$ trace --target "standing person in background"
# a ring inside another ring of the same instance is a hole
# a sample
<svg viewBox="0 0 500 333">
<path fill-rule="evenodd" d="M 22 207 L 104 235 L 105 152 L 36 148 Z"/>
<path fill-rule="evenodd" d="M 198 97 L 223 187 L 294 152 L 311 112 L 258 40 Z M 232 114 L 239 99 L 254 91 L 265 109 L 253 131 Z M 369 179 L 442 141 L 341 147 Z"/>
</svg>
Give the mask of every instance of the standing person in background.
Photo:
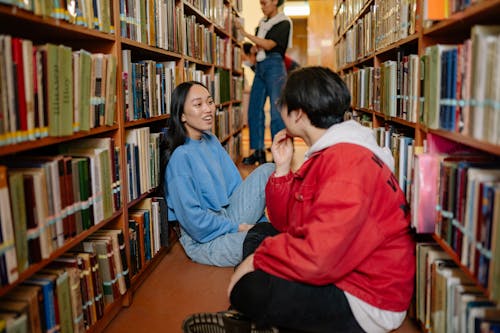
<svg viewBox="0 0 500 333">
<path fill-rule="evenodd" d="M 271 148 L 276 167 L 266 186 L 267 211 L 271 224 L 258 224 L 249 231 L 244 243 L 243 254 L 244 260 L 237 267 L 230 281 L 228 291 L 232 307 L 259 325 L 269 325 L 307 332 L 357 332 L 384 333 L 398 328 L 405 318 L 413 293 L 415 269 L 415 243 L 411 235 L 409 210 L 405 198 L 394 175 L 394 160 L 389 150 L 378 147 L 373 131 L 352 120 L 341 122 L 350 105 L 349 91 L 338 75 L 326 67 L 305 67 L 294 71 L 288 77 L 280 101 L 280 110 L 287 129 L 276 134 Z M 309 148 L 302 165 L 295 173 L 291 169 L 293 150 L 291 137 L 301 137 Z"/>
<path fill-rule="evenodd" d="M 251 70 L 255 72 L 256 58 L 257 49 L 252 43 L 246 42 L 243 45 L 243 52 L 244 58 L 243 63 L 251 69 Z M 284 58 L 284 62 L 287 73 L 288 73 L 295 69 L 300 67 L 300 64 L 286 54 L 285 54 Z"/>
<path fill-rule="evenodd" d="M 163 188 L 168 207 L 168 221 L 178 221 L 181 228 L 180 242 L 189 258 L 198 263 L 219 266 L 235 266 L 242 260 L 242 244 L 247 232 L 255 223 L 268 221 L 264 214 L 265 206 L 265 186 L 270 175 L 274 169 L 274 165 L 270 163 L 259 166 L 243 181 L 236 166 L 215 135 L 211 133 L 215 115 L 215 104 L 207 88 L 199 82 L 190 81 L 179 84 L 172 93 L 170 124 L 161 148 L 161 175 L 163 175 Z"/>
<path fill-rule="evenodd" d="M 257 163 L 261 164 L 266 162 L 264 147 L 265 119 L 264 108 L 266 97 L 270 97 L 271 115 L 271 133 L 272 139 L 277 132 L 284 128 L 284 124 L 277 109 L 276 103 L 286 78 L 286 70 L 284 62 L 284 58 L 287 48 L 291 47 L 292 35 L 292 22 L 284 13 L 278 10 L 279 6 L 283 5 L 284 0 L 260 0 L 261 9 L 264 15 L 256 30 L 256 35 L 248 34 L 237 20 L 235 26 L 241 31 L 243 35 L 254 43 L 257 49 L 256 57 L 255 74 L 251 90 L 248 111 L 248 117 L 250 137 L 250 149 L 254 150 L 251 155 L 243 159 L 243 163 L 249 165 Z"/>
</svg>

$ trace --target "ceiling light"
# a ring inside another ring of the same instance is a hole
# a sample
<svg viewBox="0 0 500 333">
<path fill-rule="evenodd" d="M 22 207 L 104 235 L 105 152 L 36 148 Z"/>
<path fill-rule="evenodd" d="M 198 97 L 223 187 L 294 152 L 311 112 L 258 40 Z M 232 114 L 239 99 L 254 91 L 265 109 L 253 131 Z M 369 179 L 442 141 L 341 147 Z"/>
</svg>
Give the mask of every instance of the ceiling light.
<svg viewBox="0 0 500 333">
<path fill-rule="evenodd" d="M 309 16 L 310 12 L 309 3 L 305 1 L 301 2 L 302 1 L 288 1 L 290 2 L 285 2 L 284 11 L 285 15 L 289 16 L 290 17 L 305 17 Z"/>
</svg>

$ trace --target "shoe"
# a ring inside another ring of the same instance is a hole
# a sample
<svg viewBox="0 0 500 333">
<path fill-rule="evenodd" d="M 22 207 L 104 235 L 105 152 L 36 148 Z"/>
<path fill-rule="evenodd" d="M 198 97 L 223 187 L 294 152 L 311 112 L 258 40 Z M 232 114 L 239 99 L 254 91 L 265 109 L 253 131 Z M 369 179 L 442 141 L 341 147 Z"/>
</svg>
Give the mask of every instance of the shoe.
<svg viewBox="0 0 500 333">
<path fill-rule="evenodd" d="M 182 325 L 184 333 L 274 333 L 279 331 L 271 327 L 257 327 L 249 318 L 235 310 L 213 313 L 199 313 L 193 314 L 184 320 Z"/>
<path fill-rule="evenodd" d="M 243 158 L 242 163 L 246 165 L 254 165 L 255 163 L 262 164 L 266 163 L 266 160 L 265 151 L 261 149 L 262 150 L 255 150 L 253 154 L 252 154 L 247 157 Z"/>
</svg>

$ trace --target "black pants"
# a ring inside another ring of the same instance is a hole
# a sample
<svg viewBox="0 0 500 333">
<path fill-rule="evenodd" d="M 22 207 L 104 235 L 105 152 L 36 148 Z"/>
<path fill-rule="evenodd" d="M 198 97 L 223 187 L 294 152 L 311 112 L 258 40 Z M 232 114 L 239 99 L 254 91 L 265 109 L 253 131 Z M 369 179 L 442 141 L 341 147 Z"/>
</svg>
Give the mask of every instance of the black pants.
<svg viewBox="0 0 500 333">
<path fill-rule="evenodd" d="M 269 325 L 306 332 L 364 332 L 354 318 L 344 292 L 334 285 L 316 286 L 290 281 L 268 274 L 259 269 L 242 277 L 232 290 L 230 298 L 232 306 L 249 317 L 259 325 Z M 273 236 L 279 233 L 270 223 L 259 223 L 249 231 L 243 245 L 243 257 L 250 255 L 266 237 Z"/>
</svg>

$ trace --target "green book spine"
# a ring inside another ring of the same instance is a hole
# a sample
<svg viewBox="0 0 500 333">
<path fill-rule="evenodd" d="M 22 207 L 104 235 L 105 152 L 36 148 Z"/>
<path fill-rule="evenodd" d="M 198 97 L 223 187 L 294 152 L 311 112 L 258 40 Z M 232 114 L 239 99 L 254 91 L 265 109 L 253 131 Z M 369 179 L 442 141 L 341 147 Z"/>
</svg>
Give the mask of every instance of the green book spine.
<svg viewBox="0 0 500 333">
<path fill-rule="evenodd" d="M 23 174 L 19 172 L 17 173 L 9 173 L 9 184 L 12 212 L 14 232 L 16 252 L 18 268 L 19 273 L 28 268 L 28 255 L 27 230 L 27 221 L 25 199 Z"/>
<path fill-rule="evenodd" d="M 59 47 L 59 85 L 60 89 L 59 98 L 60 124 L 60 136 L 73 135 L 73 99 L 72 54 L 71 48 L 61 45 Z"/>
</svg>

